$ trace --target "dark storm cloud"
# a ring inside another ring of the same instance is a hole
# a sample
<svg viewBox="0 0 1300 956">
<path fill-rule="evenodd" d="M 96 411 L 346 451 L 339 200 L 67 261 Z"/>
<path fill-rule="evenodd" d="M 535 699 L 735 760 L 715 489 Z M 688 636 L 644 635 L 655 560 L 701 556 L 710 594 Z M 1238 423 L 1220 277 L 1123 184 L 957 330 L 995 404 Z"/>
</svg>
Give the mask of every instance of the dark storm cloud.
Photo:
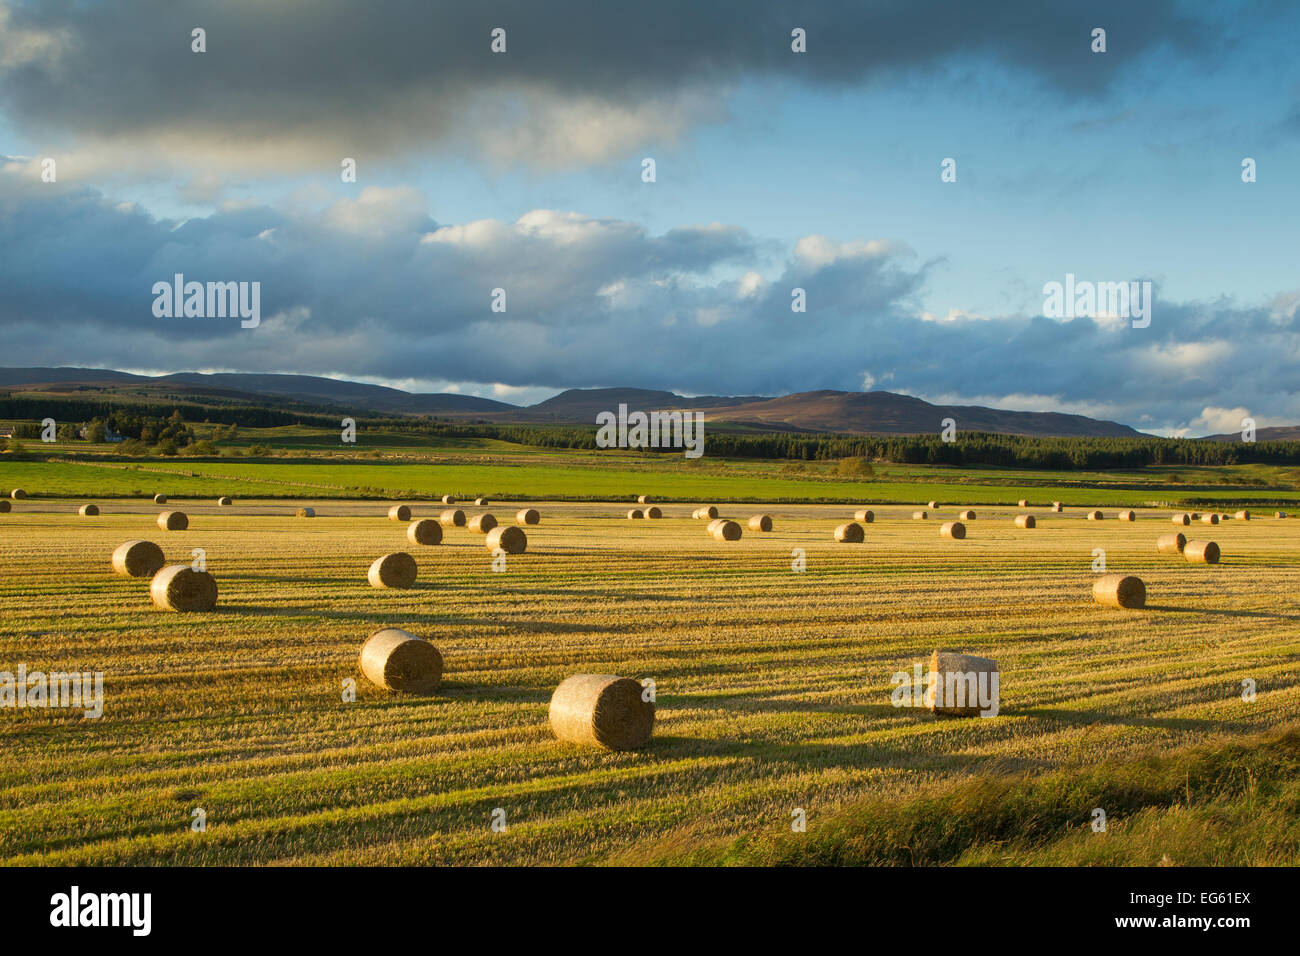
<svg viewBox="0 0 1300 956">
<path fill-rule="evenodd" d="M 1080 319 L 1066 322 L 1023 316 L 935 321 L 917 306 L 930 268 L 897 243 L 804 237 L 764 276 L 771 244 L 725 225 L 685 226 L 654 236 L 635 223 L 539 209 L 511 222 L 435 223 L 417 190 L 375 190 L 310 211 L 239 205 L 182 224 L 160 221 L 89 189 L 39 183 L 19 164 L 0 165 L 0 364 L 268 371 L 556 388 L 613 385 L 671 388 L 698 393 L 771 394 L 820 388 L 857 389 L 869 384 L 938 399 L 985 399 L 1001 405 L 1078 410 L 1149 427 L 1178 427 L 1201 411 L 1200 431 L 1225 431 L 1245 408 L 1263 420 L 1300 417 L 1295 385 L 1300 344 L 1296 294 L 1250 308 L 1230 302 L 1166 303 L 1157 292 L 1150 328 L 1133 330 L 1125 321 Z M 151 287 L 179 272 L 196 281 L 261 281 L 263 325 L 246 331 L 235 320 L 154 318 Z M 806 290 L 808 312 L 791 312 L 791 289 Z M 507 312 L 489 310 L 494 288 L 507 290 Z"/>
<path fill-rule="evenodd" d="M 751 77 L 778 77 L 819 85 L 854 84 L 910 73 L 991 63 L 1067 96 L 1097 95 L 1157 46 L 1188 53 L 1213 42 L 1210 28 L 1170 0 L 1094 0 L 1086 4 L 1015 0 L 986 4 L 913 0 L 826 2 L 814 7 L 770 0 L 657 0 L 651 3 L 595 3 L 579 0 L 448 3 L 408 0 L 359 4 L 347 0 L 217 3 L 170 0 L 88 3 L 66 0 L 8 1 L 6 22 L 0 23 L 0 107 L 20 129 L 57 138 L 69 134 L 140 151 L 185 151 L 234 160 L 241 149 L 273 149 L 267 162 L 289 167 L 322 152 L 334 157 L 461 140 L 500 158 L 542 162 L 596 159 L 650 134 L 670 135 L 706 115 L 736 82 Z M 1097 25 L 1109 31 L 1106 57 L 1089 53 L 1089 33 Z M 797 25 L 808 31 L 809 54 L 790 53 L 790 30 Z M 508 53 L 489 53 L 489 32 L 497 26 L 507 29 Z M 207 53 L 191 53 L 190 30 L 206 29 Z"/>
</svg>

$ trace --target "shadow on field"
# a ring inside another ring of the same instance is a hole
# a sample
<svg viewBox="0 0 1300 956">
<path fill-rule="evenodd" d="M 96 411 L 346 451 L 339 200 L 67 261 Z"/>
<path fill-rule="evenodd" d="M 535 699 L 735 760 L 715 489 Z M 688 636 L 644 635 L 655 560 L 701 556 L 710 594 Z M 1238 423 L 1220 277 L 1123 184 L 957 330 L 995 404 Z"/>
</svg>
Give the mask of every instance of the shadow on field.
<svg viewBox="0 0 1300 956">
<path fill-rule="evenodd" d="M 861 768 L 870 767 L 943 771 L 956 773 L 988 768 L 990 757 L 938 751 L 923 753 L 905 751 L 896 746 L 853 743 L 782 742 L 759 738 L 751 740 L 732 740 L 663 735 L 656 735 L 642 753 L 659 758 L 743 757 L 808 766 Z M 1046 761 L 1026 757 L 1013 769 L 1030 770 L 1046 765 Z M 997 765 L 1011 769 L 1010 763 L 1002 761 Z"/>
<path fill-rule="evenodd" d="M 220 602 L 214 613 L 238 613 L 256 617 L 320 617 L 330 620 L 349 620 L 373 622 L 380 618 L 427 624 L 484 627 L 486 622 L 480 617 L 469 617 L 433 611 L 425 612 L 404 608 L 363 611 L 345 611 L 325 609 L 315 606 L 273 606 L 250 605 Z M 512 631 L 561 634 L 574 632 L 595 633 L 607 632 L 609 627 L 582 624 L 568 621 L 543 621 L 532 619 L 525 621 L 503 621 L 499 619 L 491 622 L 493 628 L 502 627 Z"/>
<path fill-rule="evenodd" d="M 1209 608 L 1205 607 L 1191 607 L 1168 605 L 1158 605 L 1146 604 L 1145 609 L 1151 611 L 1208 614 L 1232 617 L 1270 619 L 1293 621 L 1300 621 L 1300 615 L 1274 612 Z"/>
<path fill-rule="evenodd" d="M 1187 731 L 1250 732 L 1257 728 L 1245 722 L 1197 718 L 1147 717 L 1132 715 L 1112 714 L 1100 711 L 1086 711 L 1070 710 L 1047 707 L 1016 709 L 1014 715 L 1037 718 L 1077 726 L 1088 726 L 1096 724 L 1154 728 L 1183 732 Z"/>
</svg>

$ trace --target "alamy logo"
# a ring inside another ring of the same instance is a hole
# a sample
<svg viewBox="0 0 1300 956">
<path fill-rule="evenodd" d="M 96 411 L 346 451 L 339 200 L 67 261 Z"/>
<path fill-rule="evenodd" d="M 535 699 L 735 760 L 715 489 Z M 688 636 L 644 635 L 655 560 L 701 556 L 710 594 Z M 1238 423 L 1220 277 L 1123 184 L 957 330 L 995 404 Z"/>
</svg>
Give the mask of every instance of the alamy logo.
<svg viewBox="0 0 1300 956">
<path fill-rule="evenodd" d="M 895 686 L 891 694 L 891 704 L 896 707 L 919 707 L 945 709 L 979 708 L 979 717 L 991 718 L 998 714 L 1000 679 L 998 671 L 931 671 L 923 673 L 922 664 L 915 664 L 911 675 L 901 671 L 894 674 L 891 681 Z"/>
<path fill-rule="evenodd" d="M 171 283 L 160 281 L 153 284 L 152 291 L 154 296 L 153 315 L 158 318 L 215 318 L 240 317 L 242 328 L 257 328 L 260 324 L 260 281 L 212 282 L 185 281 L 182 273 L 176 273 Z"/>
<path fill-rule="evenodd" d="M 148 936 L 151 931 L 151 893 L 82 893 L 77 885 L 73 885 L 68 893 L 56 893 L 51 898 L 50 926 L 57 927 L 129 927 L 137 937 Z"/>
<path fill-rule="evenodd" d="M 608 410 L 597 414 L 596 423 L 599 427 L 596 437 L 597 448 L 683 448 L 685 458 L 699 458 L 703 452 L 704 430 L 704 416 L 702 412 L 649 412 L 636 411 L 629 414 L 627 404 L 619 404 L 617 414 Z"/>
<path fill-rule="evenodd" d="M 25 663 L 20 663 L 16 673 L 0 670 L 0 707 L 19 708 L 84 708 L 84 718 L 96 719 L 103 715 L 103 672 L 28 672 Z"/>
<path fill-rule="evenodd" d="M 1111 317 L 1132 319 L 1132 328 L 1146 328 L 1151 324 L 1152 286 L 1151 281 L 1113 282 L 1076 281 L 1074 273 L 1067 273 L 1065 283 L 1053 281 L 1044 284 L 1042 291 L 1044 295 L 1043 315 L 1048 318 Z"/>
</svg>

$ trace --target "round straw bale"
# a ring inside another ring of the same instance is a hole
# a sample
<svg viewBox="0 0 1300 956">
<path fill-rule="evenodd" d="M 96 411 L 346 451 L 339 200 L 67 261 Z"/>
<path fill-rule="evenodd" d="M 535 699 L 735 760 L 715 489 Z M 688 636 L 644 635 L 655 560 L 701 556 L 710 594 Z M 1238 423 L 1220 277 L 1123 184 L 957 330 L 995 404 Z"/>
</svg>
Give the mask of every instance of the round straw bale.
<svg viewBox="0 0 1300 956">
<path fill-rule="evenodd" d="M 642 519 L 644 516 L 643 512 L 639 509 L 630 509 L 627 513 L 627 519 Z"/>
<path fill-rule="evenodd" d="M 1201 516 L 1198 512 L 1191 512 L 1188 517 L 1190 521 L 1199 520 Z"/>
<path fill-rule="evenodd" d="M 466 516 L 464 511 L 459 509 L 448 509 L 441 512 L 438 521 L 444 528 L 459 527 L 465 526 L 467 522 Z"/>
<path fill-rule="evenodd" d="M 487 533 L 485 541 L 486 547 L 489 552 L 494 552 L 499 548 L 507 554 L 521 554 L 526 550 L 527 538 L 522 528 L 515 526 L 508 526 L 502 525 L 494 528 Z"/>
<path fill-rule="evenodd" d="M 1113 574 L 1100 577 L 1094 582 L 1093 597 L 1096 602 L 1123 608 L 1141 608 L 1145 606 L 1146 592 L 1145 585 L 1139 577 L 1129 575 Z"/>
<path fill-rule="evenodd" d="M 1121 510 L 1117 515 L 1118 520 L 1122 521 L 1131 522 L 1136 520 L 1135 512 L 1131 510 Z"/>
<path fill-rule="evenodd" d="M 1030 507 L 1028 499 L 1020 499 L 1018 502 L 1018 507 Z"/>
<path fill-rule="evenodd" d="M 854 522 L 842 524 L 835 528 L 834 535 L 836 541 L 844 543 L 862 543 L 865 539 L 865 531 L 861 525 Z"/>
<path fill-rule="evenodd" d="M 1172 533 L 1159 536 L 1157 539 L 1157 549 L 1159 553 L 1174 554 L 1181 554 L 1186 544 L 1186 537 L 1181 533 Z"/>
<path fill-rule="evenodd" d="M 81 506 L 80 507 L 78 513 L 82 516 L 97 516 L 100 514 L 100 510 L 96 504 L 86 504 Z"/>
<path fill-rule="evenodd" d="M 966 510 L 959 513 L 958 517 L 962 520 L 976 520 L 976 513 L 972 510 Z"/>
<path fill-rule="evenodd" d="M 651 503 L 651 498 L 646 495 L 639 495 L 636 503 L 644 505 Z"/>
<path fill-rule="evenodd" d="M 717 518 L 719 514 L 716 506 L 709 506 L 699 509 L 698 514 L 698 518 L 712 520 Z"/>
<path fill-rule="evenodd" d="M 1058 513 L 1063 512 L 1063 507 L 1062 503 L 1058 501 L 1053 501 L 1051 508 L 1052 512 Z"/>
<path fill-rule="evenodd" d="M 178 564 L 164 567 L 153 576 L 150 588 L 151 596 L 155 605 L 165 610 L 178 611 L 212 611 L 216 604 L 218 591 L 214 578 L 206 571 L 196 571 L 190 565 Z"/>
<path fill-rule="evenodd" d="M 313 507 L 302 507 L 297 510 L 297 516 L 306 518 L 315 517 L 315 511 Z"/>
<path fill-rule="evenodd" d="M 1104 520 L 1104 516 L 1102 512 L 1098 510 L 1092 510 L 1087 515 L 1087 520 L 1096 521 Z"/>
<path fill-rule="evenodd" d="M 404 552 L 395 552 L 383 556 L 375 560 L 370 567 L 368 573 L 369 584 L 376 588 L 388 588 L 405 589 L 414 586 L 418 571 L 414 557 Z"/>
<path fill-rule="evenodd" d="M 432 546 L 440 544 L 443 537 L 443 530 L 441 525 L 433 519 L 417 519 L 409 524 L 407 530 L 407 537 L 412 544 Z"/>
<path fill-rule="evenodd" d="M 185 513 L 178 511 L 166 511 L 159 513 L 157 520 L 158 527 L 163 530 L 185 530 L 188 526 L 188 519 Z"/>
<path fill-rule="evenodd" d="M 156 494 L 153 498 L 154 504 L 166 504 L 168 499 L 166 495 L 159 493 L 161 494 Z"/>
<path fill-rule="evenodd" d="M 14 500 L 21 500 L 27 498 L 27 493 L 21 488 L 14 488 L 11 492 L 10 497 Z"/>
<path fill-rule="evenodd" d="M 1172 516 L 1171 519 L 1174 524 L 1186 526 L 1190 524 L 1191 518 L 1189 514 L 1185 513 L 1180 513 Z"/>
<path fill-rule="evenodd" d="M 645 509 L 645 519 L 658 519 L 662 518 L 662 512 L 660 508 L 656 506 L 651 506 Z"/>
<path fill-rule="evenodd" d="M 452 495 L 444 495 L 441 500 L 443 504 L 447 505 L 451 505 L 456 503 L 456 498 Z"/>
<path fill-rule="evenodd" d="M 469 520 L 468 525 L 469 530 L 483 534 L 486 534 L 497 526 L 498 522 L 492 514 L 488 513 L 484 513 L 474 517 Z"/>
<path fill-rule="evenodd" d="M 945 522 L 941 527 L 941 536 L 957 540 L 964 539 L 966 534 L 965 526 L 960 522 Z"/>
<path fill-rule="evenodd" d="M 765 514 L 751 516 L 748 521 L 748 528 L 753 531 L 770 532 L 774 526 L 771 517 Z"/>
<path fill-rule="evenodd" d="M 742 529 L 738 522 L 725 519 L 719 519 L 715 526 L 712 527 L 711 532 L 715 539 L 721 541 L 734 541 L 739 540 L 742 536 Z"/>
<path fill-rule="evenodd" d="M 937 510 L 943 506 L 937 501 L 928 501 L 927 508 L 931 510 Z"/>
<path fill-rule="evenodd" d="M 1201 519 L 1203 523 L 1214 525 L 1218 525 L 1220 522 L 1220 516 L 1216 513 L 1208 513 L 1203 515 Z"/>
<path fill-rule="evenodd" d="M 409 506 L 405 505 L 393 505 L 388 510 L 388 518 L 392 520 L 406 522 L 411 519 L 411 510 Z"/>
<path fill-rule="evenodd" d="M 1284 519 L 1288 516 L 1286 512 L 1279 511 L 1275 513 L 1275 519 Z"/>
<path fill-rule="evenodd" d="M 11 505 L 9 499 L 0 499 L 0 513 L 7 513 L 11 511 Z"/>
<path fill-rule="evenodd" d="M 361 649 L 360 666 L 364 675 L 375 685 L 389 690 L 420 694 L 432 693 L 440 685 L 443 669 L 443 657 L 431 642 L 396 628 L 386 628 L 377 631 L 369 637 Z"/>
<path fill-rule="evenodd" d="M 474 504 L 480 507 L 488 505 L 490 503 L 486 497 L 480 497 L 476 498 Z"/>
<path fill-rule="evenodd" d="M 1036 528 L 1036 521 L 1034 515 L 1017 515 L 1014 520 L 1015 525 L 1020 528 Z"/>
<path fill-rule="evenodd" d="M 1183 551 L 1183 555 L 1188 562 L 1195 563 L 1218 564 L 1220 557 L 1220 550 L 1218 544 L 1212 541 L 1188 541 Z"/>
<path fill-rule="evenodd" d="M 232 499 L 228 496 L 221 496 L 217 502 L 218 506 L 227 507 L 234 505 Z"/>
<path fill-rule="evenodd" d="M 166 563 L 162 549 L 155 543 L 145 540 L 132 540 L 119 545 L 113 553 L 111 561 L 113 570 L 119 574 L 134 577 L 153 577 Z"/>
<path fill-rule="evenodd" d="M 874 512 L 871 510 L 859 510 L 854 513 L 854 519 L 859 522 L 866 523 L 874 523 Z"/>
<path fill-rule="evenodd" d="M 1250 512 L 1246 510 L 1242 510 L 1234 513 L 1234 518 L 1240 520 L 1250 520 Z"/>
<path fill-rule="evenodd" d="M 527 508 L 519 510 L 516 514 L 516 523 L 520 525 L 537 525 L 540 521 L 540 514 L 536 509 Z"/>
<path fill-rule="evenodd" d="M 930 670 L 935 676 L 935 692 L 930 702 L 930 708 L 933 713 L 951 716 L 979 716 L 981 712 L 979 694 L 980 674 L 998 674 L 997 663 L 991 659 L 949 651 L 935 650 L 930 658 Z M 982 683 L 991 691 L 994 687 L 991 677 L 986 677 Z M 975 686 L 970 686 L 968 675 L 974 675 Z M 996 705 L 996 696 L 990 701 L 990 705 Z"/>
<path fill-rule="evenodd" d="M 572 743 L 597 746 L 612 750 L 634 750 L 645 746 L 651 738 L 655 713 L 655 703 L 644 699 L 642 686 L 634 680 L 613 675 L 579 674 L 568 677 L 559 685 L 551 698 L 549 716 L 552 731 L 558 739 Z"/>
<path fill-rule="evenodd" d="M 928 514 L 925 510 L 913 512 L 912 517 L 915 520 L 921 520 L 928 519 Z"/>
</svg>

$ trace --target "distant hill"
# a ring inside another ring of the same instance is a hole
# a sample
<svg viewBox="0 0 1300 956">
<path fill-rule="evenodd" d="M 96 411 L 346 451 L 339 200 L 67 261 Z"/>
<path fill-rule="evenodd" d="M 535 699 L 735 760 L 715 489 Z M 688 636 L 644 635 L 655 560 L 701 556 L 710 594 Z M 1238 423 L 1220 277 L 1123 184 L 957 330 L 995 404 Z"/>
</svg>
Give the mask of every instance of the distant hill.
<svg viewBox="0 0 1300 956">
<path fill-rule="evenodd" d="M 1256 429 L 1256 441 L 1300 441 L 1300 426 L 1271 426 Z M 1239 431 L 1225 434 L 1218 434 L 1207 436 L 1205 440 L 1227 442 L 1241 442 L 1241 435 Z"/>
<path fill-rule="evenodd" d="M 914 397 L 884 391 L 854 392 L 827 390 L 798 393 L 773 398 L 758 396 L 711 396 L 687 397 L 668 391 L 633 388 L 570 389 L 535 405 L 522 407 L 494 400 L 451 393 L 417 394 L 387 387 L 316 376 L 285 374 L 201 373 L 188 372 L 146 377 L 112 370 L 72 368 L 0 368 L 0 388 L 58 392 L 87 390 L 116 396 L 123 401 L 136 397 L 180 395 L 275 407 L 287 401 L 335 408 L 355 414 L 420 415 L 508 422 L 594 424 L 597 414 L 625 404 L 632 410 L 698 410 L 711 422 L 766 430 L 886 435 L 938 433 L 944 418 L 954 418 L 958 432 L 976 431 L 1033 436 L 1090 437 L 1135 437 L 1142 433 L 1119 423 L 1060 413 L 1011 411 L 975 406 L 939 406 Z M 1260 429 L 1260 437 L 1273 430 Z"/>
</svg>

